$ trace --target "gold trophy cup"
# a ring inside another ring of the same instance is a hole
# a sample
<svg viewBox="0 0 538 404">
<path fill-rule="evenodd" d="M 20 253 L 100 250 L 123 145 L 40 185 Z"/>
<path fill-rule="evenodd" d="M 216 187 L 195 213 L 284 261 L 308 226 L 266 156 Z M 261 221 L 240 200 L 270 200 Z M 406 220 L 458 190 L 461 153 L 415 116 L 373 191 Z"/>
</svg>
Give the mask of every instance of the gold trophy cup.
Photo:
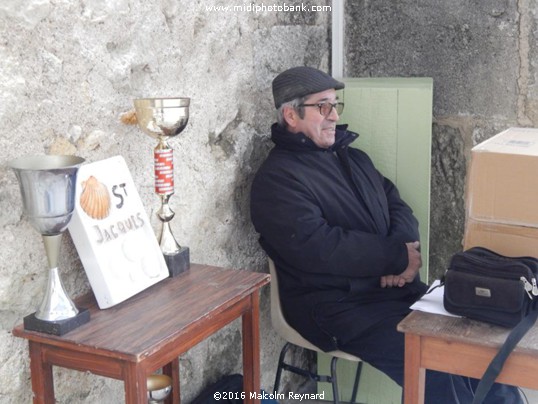
<svg viewBox="0 0 538 404">
<path fill-rule="evenodd" d="M 161 206 L 157 213 L 162 225 L 159 243 L 167 265 L 171 277 L 190 269 L 189 248 L 178 244 L 170 229 L 170 222 L 175 214 L 169 206 L 169 199 L 174 193 L 174 181 L 173 150 L 167 143 L 168 139 L 180 134 L 186 126 L 189 118 L 189 110 L 190 98 L 180 97 L 182 98 L 154 98 L 134 99 L 134 105 L 138 124 L 141 130 L 148 135 L 158 140 L 158 144 L 154 150 L 155 192 L 161 199 Z"/>
</svg>

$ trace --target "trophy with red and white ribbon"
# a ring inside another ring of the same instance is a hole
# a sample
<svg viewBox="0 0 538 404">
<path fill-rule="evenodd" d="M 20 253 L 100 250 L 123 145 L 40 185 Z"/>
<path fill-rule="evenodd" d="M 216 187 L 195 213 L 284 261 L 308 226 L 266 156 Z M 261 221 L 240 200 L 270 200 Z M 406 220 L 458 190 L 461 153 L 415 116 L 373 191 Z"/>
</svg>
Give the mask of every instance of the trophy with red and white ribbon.
<svg viewBox="0 0 538 404">
<path fill-rule="evenodd" d="M 162 228 L 159 243 L 171 276 L 177 275 L 190 268 L 189 248 L 180 246 L 175 239 L 170 228 L 170 222 L 175 214 L 169 206 L 169 199 L 174 193 L 174 182 L 173 149 L 168 145 L 167 140 L 181 133 L 186 126 L 189 118 L 189 110 L 190 98 L 180 97 L 182 98 L 147 98 L 134 100 L 137 123 L 143 132 L 159 141 L 154 151 L 155 191 L 161 199 L 161 206 L 157 214 L 162 223 Z"/>
</svg>

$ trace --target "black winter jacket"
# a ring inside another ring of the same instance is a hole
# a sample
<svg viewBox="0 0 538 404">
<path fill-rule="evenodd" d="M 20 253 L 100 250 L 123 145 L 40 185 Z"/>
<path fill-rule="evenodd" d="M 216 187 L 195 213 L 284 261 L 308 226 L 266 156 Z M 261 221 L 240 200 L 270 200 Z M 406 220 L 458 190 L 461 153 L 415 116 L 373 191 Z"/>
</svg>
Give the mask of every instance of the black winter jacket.
<svg viewBox="0 0 538 404">
<path fill-rule="evenodd" d="M 278 272 L 281 298 L 284 312 L 291 325 L 313 343 L 326 350 L 335 349 L 335 339 L 347 338 L 331 325 L 340 311 L 334 302 L 353 300 L 357 310 L 347 316 L 361 316 L 361 307 L 369 307 L 353 331 L 346 327 L 344 317 L 341 333 L 359 333 L 376 324 L 378 316 L 387 315 L 382 311 L 391 309 L 386 305 L 379 305 L 382 309 L 376 311 L 376 303 L 403 299 L 412 303 L 427 287 L 418 279 L 402 288 L 380 288 L 380 277 L 389 274 L 401 274 L 408 264 L 406 243 L 419 240 L 418 223 L 409 207 L 400 197 L 395 185 L 379 173 L 365 153 L 348 145 L 359 136 L 347 130 L 345 125 L 337 126 L 335 145 L 328 149 L 321 149 L 303 134 L 294 134 L 275 123 L 272 127 L 272 139 L 275 145 L 254 179 L 251 191 L 251 219 L 260 237 L 260 245 L 274 261 Z"/>
</svg>

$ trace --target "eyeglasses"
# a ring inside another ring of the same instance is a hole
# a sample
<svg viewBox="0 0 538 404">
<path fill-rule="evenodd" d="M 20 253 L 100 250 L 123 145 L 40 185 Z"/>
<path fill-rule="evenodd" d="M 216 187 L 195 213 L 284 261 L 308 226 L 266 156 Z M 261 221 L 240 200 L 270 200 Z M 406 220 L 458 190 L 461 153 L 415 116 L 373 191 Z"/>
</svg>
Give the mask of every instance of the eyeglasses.
<svg viewBox="0 0 538 404">
<path fill-rule="evenodd" d="M 331 103 L 329 102 L 321 102 L 323 103 L 311 104 L 301 104 L 298 106 L 303 107 L 318 107 L 319 111 L 322 116 L 327 117 L 331 114 L 333 108 L 335 109 L 338 115 L 340 115 L 343 111 L 344 107 L 344 103 L 342 102 Z"/>
</svg>

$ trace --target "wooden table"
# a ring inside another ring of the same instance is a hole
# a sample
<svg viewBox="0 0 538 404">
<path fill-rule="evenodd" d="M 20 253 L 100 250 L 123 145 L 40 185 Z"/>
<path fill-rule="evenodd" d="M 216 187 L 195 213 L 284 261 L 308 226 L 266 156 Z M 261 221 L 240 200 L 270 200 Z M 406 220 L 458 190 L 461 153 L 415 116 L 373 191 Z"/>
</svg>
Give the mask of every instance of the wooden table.
<svg viewBox="0 0 538 404">
<path fill-rule="evenodd" d="M 242 317 L 243 363 L 245 402 L 252 403 L 260 401 L 249 397 L 250 392 L 260 393 L 259 313 L 259 289 L 269 282 L 269 275 L 247 271 L 229 270 L 205 265 L 191 264 L 190 270 L 174 278 L 167 278 L 124 302 L 105 310 L 99 310 L 92 292 L 75 301 L 79 307 L 89 307 L 91 315 L 90 322 L 60 337 L 26 330 L 20 325 L 13 330 L 13 335 L 28 339 L 34 403 L 55 403 L 52 366 L 60 366 L 81 371 L 88 371 L 103 376 L 123 380 L 125 388 L 125 402 L 129 404 L 147 404 L 146 377 L 162 367 L 164 373 L 172 377 L 173 389 L 167 403 L 180 404 L 179 356 L 198 343 L 238 317 Z"/>
<path fill-rule="evenodd" d="M 508 335 L 508 329 L 462 318 L 450 317 L 436 314 L 414 311 L 398 324 L 398 330 L 405 333 L 404 404 L 422 404 L 424 400 L 425 369 L 429 369 L 476 378 L 481 378 L 490 362 L 498 351 Z M 538 327 L 534 326 L 523 338 L 507 360 L 497 380 L 498 382 L 538 390 Z"/>
</svg>

